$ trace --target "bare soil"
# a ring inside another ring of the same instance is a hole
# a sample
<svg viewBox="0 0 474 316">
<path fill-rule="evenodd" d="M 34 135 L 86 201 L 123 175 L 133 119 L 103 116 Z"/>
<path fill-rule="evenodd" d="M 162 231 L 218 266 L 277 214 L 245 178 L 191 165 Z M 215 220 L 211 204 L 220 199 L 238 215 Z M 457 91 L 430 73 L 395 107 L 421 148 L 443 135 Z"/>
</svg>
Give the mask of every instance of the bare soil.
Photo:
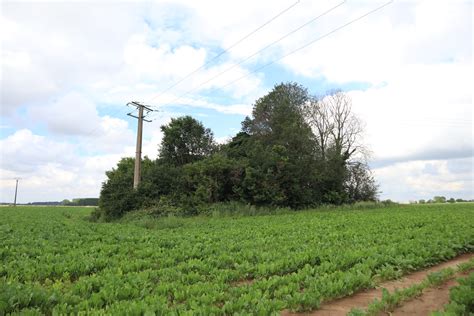
<svg viewBox="0 0 474 316">
<path fill-rule="evenodd" d="M 307 313 L 292 313 L 288 311 L 283 311 L 281 315 L 307 315 L 330 316 L 344 316 L 353 308 L 365 309 L 375 298 L 380 299 L 382 296 L 382 287 L 391 292 L 398 288 L 399 289 L 406 288 L 423 281 L 429 273 L 435 272 L 447 268 L 454 268 L 461 263 L 467 262 L 472 258 L 474 258 L 474 254 L 470 254 L 464 254 L 451 260 L 418 272 L 407 275 L 398 280 L 390 281 L 379 284 L 376 288 L 364 291 L 339 299 L 327 302 L 323 302 L 320 309 Z M 445 284 L 436 289 L 425 290 L 421 296 L 415 300 L 404 303 L 404 306 L 396 310 L 397 315 L 429 315 L 429 312 L 441 309 L 449 300 L 449 288 L 456 284 L 454 279 Z"/>
<path fill-rule="evenodd" d="M 443 310 L 444 306 L 449 303 L 449 292 L 451 288 L 458 285 L 457 278 L 465 276 L 467 273 L 462 274 L 456 274 L 454 278 L 439 286 L 435 288 L 430 288 L 425 290 L 422 295 L 409 301 L 403 303 L 403 305 L 395 309 L 394 311 L 386 315 L 395 315 L 399 316 L 408 315 L 430 315 L 434 311 Z"/>
</svg>

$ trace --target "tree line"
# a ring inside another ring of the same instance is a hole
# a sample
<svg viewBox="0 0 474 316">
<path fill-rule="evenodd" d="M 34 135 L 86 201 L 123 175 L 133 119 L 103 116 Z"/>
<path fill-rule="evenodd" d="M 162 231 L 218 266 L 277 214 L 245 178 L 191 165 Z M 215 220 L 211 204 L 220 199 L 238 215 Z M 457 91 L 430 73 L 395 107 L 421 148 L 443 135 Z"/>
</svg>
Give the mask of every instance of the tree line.
<svg viewBox="0 0 474 316">
<path fill-rule="evenodd" d="M 61 202 L 62 205 L 69 206 L 98 206 L 99 198 L 77 198 L 70 200 L 66 199 Z"/>
<path fill-rule="evenodd" d="M 435 196 L 431 199 L 425 200 L 426 199 L 421 199 L 417 201 L 410 201 L 410 204 L 423 204 L 442 203 L 457 203 L 470 202 L 474 202 L 474 200 L 467 200 L 459 198 L 456 199 L 452 197 L 448 199 L 446 197 L 442 196 Z"/>
<path fill-rule="evenodd" d="M 102 186 L 97 215 L 106 219 L 117 218 L 132 210 L 146 208 L 153 209 L 156 214 L 175 213 L 185 215 L 204 213 L 210 204 L 230 201 L 262 207 L 286 207 L 297 209 L 326 204 L 352 203 L 358 201 L 373 201 L 377 199 L 378 188 L 366 162 L 367 150 L 362 142 L 363 124 L 352 111 L 350 98 L 344 92 L 336 91 L 321 97 L 310 96 L 307 89 L 297 83 L 281 83 L 254 103 L 252 116 L 244 119 L 240 132 L 224 144 L 217 144 L 211 130 L 195 119 L 189 116 L 173 118 L 170 123 L 161 127 L 163 135 L 158 158 L 154 160 L 144 157 L 142 167 L 142 180 L 137 190 L 133 189 L 134 158 L 124 158 L 111 170 L 106 172 L 107 179 Z"/>
</svg>

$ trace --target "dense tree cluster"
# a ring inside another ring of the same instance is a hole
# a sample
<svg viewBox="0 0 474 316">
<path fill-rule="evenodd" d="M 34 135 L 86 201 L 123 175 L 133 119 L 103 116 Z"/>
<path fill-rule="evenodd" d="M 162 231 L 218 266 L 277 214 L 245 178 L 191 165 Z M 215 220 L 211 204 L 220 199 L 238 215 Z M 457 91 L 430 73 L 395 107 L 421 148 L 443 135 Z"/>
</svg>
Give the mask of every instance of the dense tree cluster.
<svg viewBox="0 0 474 316">
<path fill-rule="evenodd" d="M 375 200 L 377 195 L 377 186 L 365 161 L 366 152 L 361 142 L 362 124 L 352 111 L 349 97 L 342 92 L 333 92 L 321 98 L 312 97 L 304 87 L 294 83 L 276 85 L 271 92 L 256 101 L 253 108 L 252 117 L 246 117 L 242 124 L 242 130 L 227 143 L 219 146 L 214 141 L 212 132 L 192 117 L 187 116 L 174 119 L 167 125 L 161 127 L 164 134 L 158 158 L 153 161 L 145 157 L 143 162 L 142 181 L 137 190 L 133 190 L 133 158 L 123 158 L 115 169 L 107 172 L 107 180 L 103 183 L 99 205 L 99 210 L 105 218 L 118 217 L 131 210 L 141 208 L 154 208 L 157 213 L 178 212 L 185 214 L 197 214 L 211 203 L 233 201 L 260 206 L 283 206 L 297 209 L 325 203 L 336 204 Z"/>
</svg>

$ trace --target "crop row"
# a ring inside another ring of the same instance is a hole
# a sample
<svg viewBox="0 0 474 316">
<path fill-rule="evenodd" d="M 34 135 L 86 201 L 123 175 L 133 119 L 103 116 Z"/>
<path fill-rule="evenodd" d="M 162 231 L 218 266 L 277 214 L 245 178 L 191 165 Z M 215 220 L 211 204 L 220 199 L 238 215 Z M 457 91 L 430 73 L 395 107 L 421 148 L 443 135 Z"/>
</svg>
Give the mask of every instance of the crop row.
<svg viewBox="0 0 474 316">
<path fill-rule="evenodd" d="M 474 211 L 469 205 L 449 206 L 421 206 L 364 211 L 302 212 L 293 214 L 236 218 L 197 218 L 183 220 L 184 226 L 170 229 L 150 230 L 132 224 L 114 223 L 91 223 L 82 219 L 88 210 L 73 208 L 3 208 L 0 223 L 1 260 L 0 275 L 0 314 L 12 312 L 64 313 L 131 314 L 155 313 L 180 314 L 233 314 L 237 313 L 270 314 L 286 309 L 308 310 L 317 308 L 321 301 L 350 294 L 360 289 L 371 287 L 379 280 L 395 278 L 403 274 L 446 260 L 464 252 L 472 252 L 474 248 L 474 225 L 471 221 Z"/>
</svg>

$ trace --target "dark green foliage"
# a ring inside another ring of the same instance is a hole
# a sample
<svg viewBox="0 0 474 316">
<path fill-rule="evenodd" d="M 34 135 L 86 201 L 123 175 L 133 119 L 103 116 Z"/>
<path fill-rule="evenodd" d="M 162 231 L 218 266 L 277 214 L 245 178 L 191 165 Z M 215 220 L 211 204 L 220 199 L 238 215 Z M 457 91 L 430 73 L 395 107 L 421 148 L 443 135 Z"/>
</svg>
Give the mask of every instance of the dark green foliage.
<svg viewBox="0 0 474 316">
<path fill-rule="evenodd" d="M 181 187 L 181 179 L 183 175 L 183 169 L 160 159 L 159 159 L 151 163 L 148 168 L 143 171 L 142 180 L 137 190 L 137 193 L 140 197 L 140 202 L 142 207 L 146 207 L 154 205 L 163 196 L 167 196 L 172 195 L 179 191 Z"/>
<path fill-rule="evenodd" d="M 257 204 L 280 205 L 298 208 L 318 203 L 318 172 L 316 168 L 318 163 L 315 154 L 315 144 L 310 126 L 306 122 L 304 116 L 304 105 L 310 98 L 306 89 L 295 83 L 279 84 L 267 95 L 261 98 L 255 103 L 253 111 L 253 118 L 246 118 L 242 125 L 245 133 L 250 136 L 251 140 L 243 140 L 244 145 L 252 144 L 245 154 L 249 161 L 249 165 L 246 169 L 245 180 L 242 190 L 246 201 Z"/>
<path fill-rule="evenodd" d="M 153 205 L 146 209 L 146 213 L 155 217 L 160 216 L 181 215 L 185 215 L 185 211 L 180 207 L 176 205 L 176 204 L 172 199 L 167 196 L 161 196 L 159 200 L 154 202 Z"/>
<path fill-rule="evenodd" d="M 215 203 L 215 202 L 232 200 L 237 198 L 236 191 L 236 187 L 240 184 L 243 171 L 243 167 L 239 164 L 240 162 L 218 153 L 217 154 L 198 162 L 184 166 L 183 171 L 184 175 L 182 192 L 187 192 L 196 196 L 201 201 L 205 203 Z"/>
<path fill-rule="evenodd" d="M 242 124 L 242 130 L 226 144 L 218 146 L 214 143 L 212 132 L 192 117 L 188 116 L 172 119 L 169 124 L 161 127 L 164 134 L 159 157 L 156 161 L 144 160 L 141 183 L 137 190 L 132 190 L 133 158 L 122 159 L 117 168 L 107 173 L 108 180 L 103 185 L 100 201 L 100 211 L 106 219 L 119 217 L 130 210 L 146 209 L 157 215 L 177 214 L 188 215 L 207 213 L 211 204 L 231 201 L 259 207 L 288 207 L 297 209 L 324 204 L 340 204 L 376 200 L 377 186 L 366 164 L 354 158 L 361 146 L 357 142 L 361 130 L 360 123 L 350 110 L 350 100 L 341 92 L 336 92 L 321 101 L 310 96 L 305 88 L 295 83 L 286 83 L 275 86 L 272 91 L 255 102 L 251 117 L 246 117 Z M 318 125 L 320 120 L 324 121 L 324 125 Z"/>
<path fill-rule="evenodd" d="M 103 183 L 99 203 L 99 207 L 105 218 L 113 218 L 119 217 L 125 213 L 132 210 L 135 206 L 135 193 L 133 189 L 133 181 L 134 159 L 130 158 L 122 158 L 115 169 L 106 172 L 107 180 Z"/>
<path fill-rule="evenodd" d="M 215 147 L 212 133 L 210 129 L 204 127 L 202 123 L 189 116 L 186 116 L 174 119 L 167 125 L 160 127 L 164 134 L 161 144 L 160 157 L 165 162 L 179 166 L 199 160 L 210 155 L 213 151 Z"/>
<path fill-rule="evenodd" d="M 134 158 L 122 158 L 115 169 L 106 172 L 107 180 L 102 185 L 101 193 L 99 203 L 100 215 L 106 219 L 117 218 L 130 211 L 136 208 L 139 200 L 137 192 L 133 188 Z M 143 172 L 146 174 L 152 165 L 154 163 L 150 160 L 146 156 L 142 163 Z"/>
<path fill-rule="evenodd" d="M 261 140 L 267 145 L 282 145 L 295 154 L 301 154 L 300 149 L 305 153 L 310 153 L 313 145 L 311 139 L 311 129 L 306 123 L 303 116 L 303 107 L 305 103 L 309 98 L 307 90 L 295 83 L 276 85 L 270 93 L 256 101 L 252 114 L 253 118 L 247 117 L 242 124 L 243 131 Z"/>
<path fill-rule="evenodd" d="M 348 166 L 348 176 L 345 185 L 349 200 L 352 202 L 359 201 L 375 201 L 378 193 L 378 188 L 372 175 L 367 165 L 359 162 L 357 162 Z"/>
</svg>

